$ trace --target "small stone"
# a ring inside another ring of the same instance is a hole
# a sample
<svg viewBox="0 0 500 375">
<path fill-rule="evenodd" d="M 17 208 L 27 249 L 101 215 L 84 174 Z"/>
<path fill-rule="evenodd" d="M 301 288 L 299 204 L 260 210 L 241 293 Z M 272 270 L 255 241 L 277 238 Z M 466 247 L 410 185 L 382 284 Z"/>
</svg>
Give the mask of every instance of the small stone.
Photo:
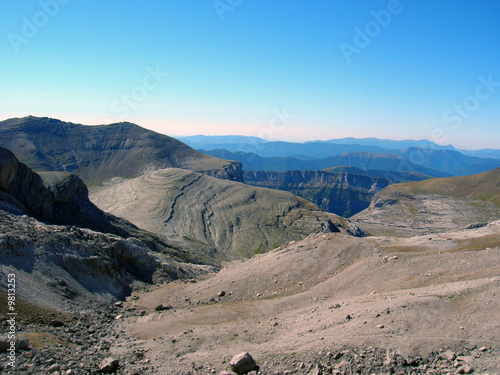
<svg viewBox="0 0 500 375">
<path fill-rule="evenodd" d="M 60 319 L 55 319 L 49 322 L 49 324 L 50 326 L 55 327 L 63 327 L 65 325 L 63 321 Z"/>
<path fill-rule="evenodd" d="M 50 373 L 52 373 L 60 370 L 60 366 L 58 364 L 54 364 L 50 366 L 47 371 Z"/>
<path fill-rule="evenodd" d="M 464 365 L 464 366 L 459 367 L 456 372 L 456 374 L 470 374 L 475 371 L 474 370 L 472 367 L 468 365 Z"/>
<path fill-rule="evenodd" d="M 226 292 L 222 290 L 223 291 L 219 291 L 217 295 L 217 297 L 224 297 L 226 294 Z"/>
<path fill-rule="evenodd" d="M 481 352 L 486 352 L 488 349 L 488 347 L 482 347 L 477 350 Z"/>
<path fill-rule="evenodd" d="M 155 311 L 160 311 L 164 310 L 164 308 L 163 304 L 161 304 L 155 307 Z"/>
<path fill-rule="evenodd" d="M 468 364 L 473 362 L 473 357 L 471 356 L 457 356 L 456 358 L 457 362 L 464 362 Z"/>
<path fill-rule="evenodd" d="M 443 358 L 451 362 L 452 361 L 456 358 L 456 354 L 450 350 L 444 351 L 441 355 Z"/>
<path fill-rule="evenodd" d="M 382 329 L 386 327 L 382 324 L 380 324 L 376 326 L 378 329 Z"/>
<path fill-rule="evenodd" d="M 119 364 L 119 360 L 116 359 L 112 357 L 108 357 L 103 360 L 100 367 L 100 372 L 107 373 L 111 373 L 115 372 L 118 368 Z"/>
</svg>

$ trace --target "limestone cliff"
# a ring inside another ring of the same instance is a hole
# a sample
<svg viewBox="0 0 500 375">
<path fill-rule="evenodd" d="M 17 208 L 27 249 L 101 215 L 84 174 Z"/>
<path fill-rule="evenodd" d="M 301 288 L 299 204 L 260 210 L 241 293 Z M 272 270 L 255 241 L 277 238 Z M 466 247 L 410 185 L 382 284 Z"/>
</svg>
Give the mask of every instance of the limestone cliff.
<svg viewBox="0 0 500 375">
<path fill-rule="evenodd" d="M 252 171 L 244 171 L 245 184 L 287 191 L 306 199 L 318 205 L 321 210 L 343 216 L 348 217 L 361 211 L 368 207 L 373 196 L 391 183 L 388 179 L 367 176 L 355 173 L 344 172 L 340 173 L 331 173 L 324 171 L 300 171 L 278 172 Z"/>
</svg>

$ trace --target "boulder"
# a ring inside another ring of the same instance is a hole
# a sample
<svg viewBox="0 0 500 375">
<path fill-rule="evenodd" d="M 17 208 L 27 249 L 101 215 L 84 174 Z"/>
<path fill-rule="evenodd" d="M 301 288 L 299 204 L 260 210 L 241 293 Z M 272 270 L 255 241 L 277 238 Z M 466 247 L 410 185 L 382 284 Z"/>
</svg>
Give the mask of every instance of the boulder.
<svg viewBox="0 0 500 375">
<path fill-rule="evenodd" d="M 234 372 L 239 375 L 245 375 L 255 370 L 258 374 L 259 368 L 253 358 L 248 352 L 244 352 L 237 355 L 232 358 L 229 364 Z"/>
</svg>

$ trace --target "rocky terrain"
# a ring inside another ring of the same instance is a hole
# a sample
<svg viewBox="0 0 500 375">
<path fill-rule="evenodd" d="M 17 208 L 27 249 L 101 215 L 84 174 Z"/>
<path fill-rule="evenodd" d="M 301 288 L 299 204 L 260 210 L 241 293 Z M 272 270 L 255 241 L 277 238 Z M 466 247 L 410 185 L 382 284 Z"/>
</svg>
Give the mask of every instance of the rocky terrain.
<svg viewBox="0 0 500 375">
<path fill-rule="evenodd" d="M 200 259 L 189 253 L 171 246 L 151 233 L 141 230 L 130 223 L 103 212 L 89 201 L 87 188 L 79 178 L 72 175 L 56 173 L 47 174 L 45 182 L 41 177 L 19 161 L 10 151 L 0 147 L 0 264 L 2 268 L 0 285 L 7 285 L 7 273 L 17 273 L 24 282 L 19 282 L 17 286 L 20 295 L 29 296 L 36 302 L 51 306 L 67 307 L 68 303 L 85 305 L 89 301 L 108 301 L 128 295 L 134 282 L 152 283 L 158 277 L 162 279 L 175 279 L 186 275 L 191 276 L 190 270 L 197 266 L 181 266 L 184 262 L 199 263 Z"/>
<path fill-rule="evenodd" d="M 496 313 L 500 307 L 496 295 L 500 287 L 498 258 L 500 223 L 496 222 L 481 228 L 441 234 L 430 239 L 426 236 L 404 239 L 377 237 L 361 239 L 341 234 L 317 234 L 246 261 L 229 264 L 220 272 L 193 283 L 176 282 L 154 287 L 147 291 L 137 291 L 124 305 L 119 327 L 125 331 L 130 341 L 115 345 L 109 350 L 117 359 L 133 351 L 143 352 L 148 361 L 145 373 L 176 374 L 195 374 L 218 373 L 227 369 L 232 356 L 247 350 L 254 356 L 263 374 L 304 374 L 385 373 L 422 374 L 499 373 L 500 339 Z M 123 373 L 127 373 L 127 364 L 123 364 Z"/>
<path fill-rule="evenodd" d="M 367 208 L 375 194 L 391 184 L 391 180 L 367 176 L 362 174 L 349 172 L 332 173 L 324 171 L 299 171 L 277 172 L 253 171 L 244 171 L 244 179 L 246 184 L 291 192 L 317 205 L 323 211 L 334 213 L 341 216 L 349 217 Z"/>
<path fill-rule="evenodd" d="M 344 231 L 357 235 L 363 235 L 360 231 L 346 220 L 333 214 L 321 212 L 317 206 L 303 199 L 286 192 L 250 186 L 240 183 L 218 179 L 190 171 L 177 169 L 166 169 L 115 185 L 94 189 L 91 195 L 92 201 L 103 210 L 131 221 L 138 226 L 163 237 L 180 248 L 186 248 L 217 260 L 224 260 L 250 256 L 270 250 L 292 240 L 299 240 L 311 233 Z"/>
<path fill-rule="evenodd" d="M 113 178 L 133 178 L 148 172 L 170 167 L 188 169 L 231 180 L 241 181 L 241 164 L 220 159 L 203 154 L 172 138 L 140 127 L 130 123 L 120 123 L 108 125 L 88 126 L 64 122 L 53 118 L 24 117 L 0 121 L 0 145 L 12 151 L 24 163 L 36 171 L 61 171 L 76 174 L 87 183 L 100 184 Z"/>
<path fill-rule="evenodd" d="M 219 272 L 196 277 L 196 282 L 169 282 L 135 290 L 125 303 L 98 307 L 75 315 L 41 311 L 37 322 L 30 316 L 24 317 L 19 326 L 19 338 L 29 338 L 29 347 L 18 352 L 19 369 L 29 369 L 34 373 L 90 374 L 104 368 L 103 360 L 116 364 L 117 374 L 218 374 L 228 370 L 230 360 L 235 354 L 249 351 L 260 366 L 260 374 L 347 374 L 351 373 L 402 374 L 499 374 L 500 333 L 495 312 L 500 308 L 496 295 L 500 288 L 498 257 L 499 250 L 500 221 L 480 228 L 411 238 L 377 237 L 357 238 L 340 233 L 314 234 L 301 241 L 294 241 L 266 254 L 258 255 L 247 261 L 229 263 Z M 63 326 L 49 319 L 63 321 Z M 4 364 L 6 353 L 0 356 Z M 3 329 L 9 324 L 4 320 Z"/>
<path fill-rule="evenodd" d="M 11 151 L 0 149 L 0 372 L 8 374 L 209 374 L 230 373 L 233 356 L 249 351 L 260 368 L 259 374 L 500 374 L 500 329 L 498 324 L 500 273 L 499 169 L 468 177 L 438 179 L 392 185 L 377 193 L 369 209 L 355 216 L 356 222 L 375 236 L 360 237 L 365 233 L 343 218 L 319 211 L 317 206 L 286 192 L 255 187 L 176 168 L 162 169 L 121 183 L 92 188 L 92 200 L 124 219 L 104 212 L 88 199 L 88 189 L 81 179 L 68 173 L 36 173 L 15 158 Z M 15 275 L 15 305 L 9 304 L 12 300 L 11 274 Z M 13 326 L 16 336 L 15 351 L 9 351 Z M 14 306 L 15 320 L 8 308 Z"/>
<path fill-rule="evenodd" d="M 352 219 L 355 223 L 373 234 L 387 234 L 403 236 L 408 236 L 437 233 L 463 228 L 476 223 L 486 223 L 500 219 L 500 168 L 476 175 L 448 178 L 434 179 L 404 184 L 392 185 L 376 194 L 368 209 L 356 215 Z"/>
</svg>

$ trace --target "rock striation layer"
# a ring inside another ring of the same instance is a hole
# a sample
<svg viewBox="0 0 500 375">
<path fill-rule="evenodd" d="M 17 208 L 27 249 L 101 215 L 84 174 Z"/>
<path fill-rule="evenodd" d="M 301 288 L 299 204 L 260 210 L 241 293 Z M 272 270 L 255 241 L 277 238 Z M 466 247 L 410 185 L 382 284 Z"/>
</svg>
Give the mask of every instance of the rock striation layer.
<svg viewBox="0 0 500 375">
<path fill-rule="evenodd" d="M 371 200 L 376 193 L 391 184 L 391 180 L 352 173 L 331 173 L 324 171 L 300 171 L 278 172 L 254 171 L 244 171 L 245 183 L 250 185 L 288 191 L 318 205 L 322 210 L 346 217 L 351 216 L 367 208 Z"/>
<path fill-rule="evenodd" d="M 190 277 L 203 268 L 184 264 L 184 262 L 201 262 L 199 258 L 174 247 L 150 233 L 143 231 L 126 221 L 103 212 L 89 201 L 87 187 L 77 176 L 61 173 L 46 174 L 45 187 L 43 178 L 19 161 L 11 151 L 0 147 L 0 263 L 3 271 L 0 276 L 0 285 L 5 287 L 8 281 L 6 275 L 12 272 L 18 276 L 17 293 L 19 297 L 30 296 L 30 300 L 44 304 L 63 306 L 68 302 L 86 304 L 98 301 L 108 301 L 114 298 L 123 298 L 131 292 L 131 285 L 137 282 L 150 283 L 156 280 L 169 280 L 181 277 Z"/>
<path fill-rule="evenodd" d="M 469 176 L 432 179 L 416 182 L 392 185 L 375 195 L 368 209 L 354 216 L 352 220 L 372 234 L 381 235 L 391 235 L 408 236 L 436 233 L 464 228 L 478 223 L 491 222 L 500 219 L 500 168 L 486 172 Z"/>
<path fill-rule="evenodd" d="M 275 248 L 289 241 L 301 239 L 313 232 L 329 232 L 342 231 L 360 235 L 358 229 L 346 220 L 333 214 L 321 212 L 317 206 L 303 199 L 286 192 L 249 186 L 241 183 L 222 180 L 186 170 L 176 169 L 164 169 L 120 184 L 97 189 L 91 195 L 92 201 L 100 208 L 131 221 L 138 226 L 162 236 L 178 245 L 220 260 L 237 257 L 246 257 Z"/>
</svg>

